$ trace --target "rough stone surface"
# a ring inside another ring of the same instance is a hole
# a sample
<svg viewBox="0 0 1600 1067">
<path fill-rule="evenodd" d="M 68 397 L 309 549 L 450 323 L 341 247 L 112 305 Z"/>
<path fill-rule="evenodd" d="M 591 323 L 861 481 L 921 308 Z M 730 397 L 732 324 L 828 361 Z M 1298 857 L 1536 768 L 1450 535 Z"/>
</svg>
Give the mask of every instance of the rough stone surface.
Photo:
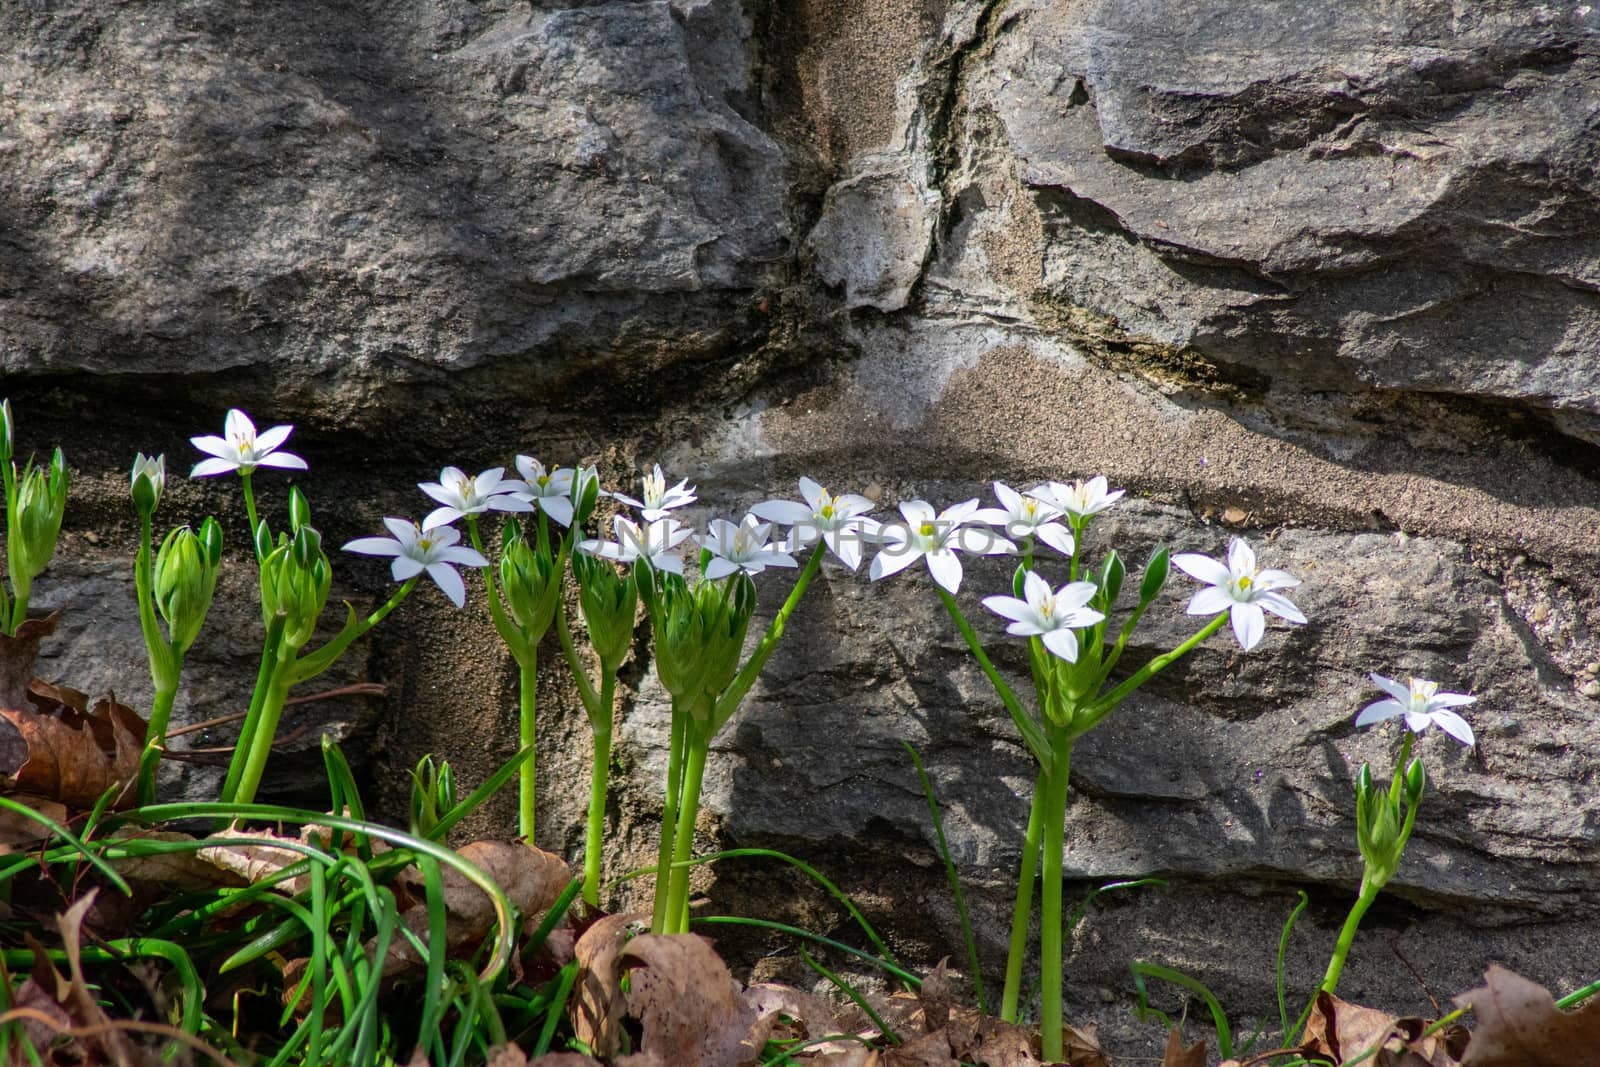
<svg viewBox="0 0 1600 1067">
<path fill-rule="evenodd" d="M 1305 581 L 1294 593 L 1310 625 L 1274 625 L 1248 656 L 1222 635 L 1161 676 L 1078 746 L 1068 856 L 1072 890 L 1155 874 L 1167 885 L 1105 896 L 1075 933 L 1068 985 L 1074 1019 L 1099 1019 L 1114 1051 L 1157 1056 L 1162 1035 L 1129 1022 L 1128 961 L 1152 959 L 1202 977 L 1237 1015 L 1271 1016 L 1273 952 L 1298 887 L 1313 900 L 1290 942 L 1290 987 L 1314 985 L 1359 876 L 1349 777 L 1393 758 L 1395 730 L 1354 731 L 1370 671 L 1428 676 L 1475 694 L 1476 751 L 1425 739 L 1432 786 L 1405 865 L 1358 938 L 1341 993 L 1407 1011 L 1468 987 L 1492 958 L 1566 991 L 1594 977 L 1600 865 L 1600 387 L 1595 130 L 1600 15 L 1585 6 L 1361 2 L 1323 10 L 1288 0 L 872 0 L 341 4 L 173 3 L 11 5 L 0 21 L 0 365 L 26 450 L 62 441 L 77 475 L 62 561 L 39 583 L 40 603 L 72 612 L 46 668 L 66 684 L 148 700 L 126 563 L 135 539 L 125 473 L 134 451 L 164 451 L 177 472 L 230 404 L 296 427 L 305 487 L 331 545 L 428 506 L 412 487 L 449 463 L 480 470 L 520 452 L 596 463 L 617 487 L 648 459 L 700 485 L 699 521 L 783 492 L 803 473 L 880 500 L 954 502 L 1008 484 L 1104 473 L 1130 494 L 1089 536 L 1140 563 L 1156 543 L 1217 554 L 1237 535 Z M 831 566 L 798 609 L 770 669 L 712 750 L 700 843 L 785 847 L 849 889 L 909 961 L 960 955 L 959 932 L 905 740 L 928 762 L 990 972 L 998 969 L 1032 770 L 1006 716 L 918 571 L 876 586 Z M 463 613 L 423 590 L 341 667 L 389 684 L 388 700 L 311 706 L 305 755 L 276 763 L 277 789 L 316 792 L 315 727 L 331 722 L 362 765 L 375 810 L 404 812 L 407 767 L 434 750 L 475 781 L 514 750 L 516 673 L 473 600 Z M 238 709 L 252 679 L 258 628 L 236 487 L 174 478 L 163 520 L 219 515 L 233 553 L 215 624 L 195 649 L 181 722 Z M 644 646 L 625 674 L 607 858 L 617 871 L 653 861 L 666 709 Z M 541 676 L 540 843 L 577 854 L 588 778 L 588 730 L 562 670 Z M 748 860 L 696 874 L 711 909 L 759 914 L 853 937 L 823 892 Z M 1013 678 L 1026 666 L 977 602 L 1008 581 L 1003 561 L 971 566 L 961 600 Z M 1193 632 L 1177 578 L 1129 650 L 1130 666 Z M 382 563 L 341 559 L 337 582 L 359 607 L 388 595 Z M 725 936 L 730 954 L 770 955 L 782 942 Z M 284 480 L 258 479 L 265 515 L 282 513 Z M 203 794 L 209 779 L 189 772 L 171 785 Z M 764 614 L 788 585 L 762 580 Z M 479 826 L 512 822 L 504 797 Z M 794 980 L 781 955 L 754 968 Z"/>
</svg>

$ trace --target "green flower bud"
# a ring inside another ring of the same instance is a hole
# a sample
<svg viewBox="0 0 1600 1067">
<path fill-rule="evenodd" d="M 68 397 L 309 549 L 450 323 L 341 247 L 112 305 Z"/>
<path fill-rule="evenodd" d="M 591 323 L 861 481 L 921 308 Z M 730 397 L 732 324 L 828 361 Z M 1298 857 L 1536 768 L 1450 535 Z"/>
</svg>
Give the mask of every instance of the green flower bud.
<svg viewBox="0 0 1600 1067">
<path fill-rule="evenodd" d="M 1419 804 L 1426 787 L 1426 774 L 1421 759 L 1413 759 L 1407 769 L 1405 774 L 1407 802 L 1409 807 L 1414 808 Z"/>
<path fill-rule="evenodd" d="M 131 471 L 131 495 L 137 511 L 143 517 L 149 518 L 157 508 L 164 490 L 165 471 L 163 454 L 151 457 L 138 452 Z"/>
<path fill-rule="evenodd" d="M 191 647 L 203 624 L 212 601 L 217 575 L 217 564 L 212 558 L 203 538 L 187 526 L 173 528 L 164 540 L 155 559 L 153 577 L 153 595 L 156 606 L 166 623 L 172 649 L 180 656 Z"/>
<path fill-rule="evenodd" d="M 58 447 L 48 469 L 28 465 L 17 486 L 17 528 L 11 534 L 18 539 L 17 564 L 30 579 L 42 573 L 54 552 L 63 516 L 67 490 L 67 478 L 63 455 Z"/>
<path fill-rule="evenodd" d="M 541 639 L 552 623 L 559 604 L 561 582 L 548 546 L 543 544 L 531 545 L 521 534 L 514 522 L 506 523 L 499 569 L 501 597 L 507 609 L 519 628 L 533 641 Z"/>
<path fill-rule="evenodd" d="M 605 672 L 614 672 L 626 657 L 633 640 L 638 599 L 638 586 L 631 576 L 620 574 L 612 563 L 582 554 L 572 556 L 572 567 L 578 587 L 580 608 L 593 646 Z"/>
<path fill-rule="evenodd" d="M 266 519 L 261 519 L 252 534 L 258 559 L 264 560 L 274 549 L 273 540 Z"/>
<path fill-rule="evenodd" d="M 599 498 L 600 490 L 600 481 L 596 465 L 585 467 L 578 467 L 575 471 L 572 486 L 572 498 L 574 509 L 573 528 L 581 528 L 593 512 Z"/>
<path fill-rule="evenodd" d="M 211 567 L 216 568 L 220 563 L 223 547 L 221 529 L 214 517 L 209 516 L 202 522 L 199 532 L 199 536 L 204 549 L 207 561 Z"/>
<path fill-rule="evenodd" d="M 320 549 L 320 539 L 310 527 L 303 527 L 294 540 L 285 539 L 261 562 L 261 586 L 264 617 L 269 625 L 274 616 L 283 618 L 283 641 L 290 649 L 299 649 L 308 642 L 322 613 L 331 587 L 331 569 Z"/>
<path fill-rule="evenodd" d="M 657 669 L 660 680 L 677 701 L 693 708 L 703 708 L 725 690 L 737 673 L 746 631 L 755 603 L 754 588 L 747 575 L 737 575 L 726 589 L 723 582 L 702 581 L 691 587 L 678 576 L 666 574 L 658 592 L 654 616 Z"/>
<path fill-rule="evenodd" d="M 302 490 L 297 486 L 292 486 L 289 495 L 289 519 L 291 532 L 296 532 L 302 527 L 310 524 L 311 518 L 308 500 Z"/>
</svg>

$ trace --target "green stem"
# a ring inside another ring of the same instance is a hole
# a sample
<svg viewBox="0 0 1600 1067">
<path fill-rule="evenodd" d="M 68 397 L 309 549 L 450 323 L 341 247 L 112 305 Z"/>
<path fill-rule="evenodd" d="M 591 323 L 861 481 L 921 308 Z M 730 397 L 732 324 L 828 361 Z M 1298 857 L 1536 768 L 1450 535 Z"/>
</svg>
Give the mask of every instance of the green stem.
<svg viewBox="0 0 1600 1067">
<path fill-rule="evenodd" d="M 272 683 L 285 623 L 283 616 L 275 616 L 268 625 L 256 682 L 246 717 L 242 725 L 219 798 L 221 803 L 232 803 L 235 799 L 260 721 L 261 711 Z"/>
<path fill-rule="evenodd" d="M 1051 1063 L 1063 1060 L 1063 908 L 1064 829 L 1072 742 L 1061 728 L 1052 728 L 1051 735 L 1054 760 L 1040 782 L 1045 792 L 1041 815 L 1044 832 L 1042 864 L 1040 955 L 1041 977 L 1041 1038 L 1043 1058 Z"/>
<path fill-rule="evenodd" d="M 259 550 L 260 544 L 257 539 L 257 532 L 259 528 L 259 523 L 252 481 L 252 472 L 244 470 L 241 474 L 242 491 L 246 508 L 249 525 L 249 538 L 252 545 L 256 547 L 256 552 L 258 563 L 265 557 Z"/>
<path fill-rule="evenodd" d="M 234 802 L 240 804 L 249 804 L 253 802 L 262 778 L 291 683 L 290 663 L 283 661 L 282 651 L 287 651 L 287 646 L 281 646 L 279 660 L 261 708 L 255 732 L 251 739 L 249 750 Z"/>
<path fill-rule="evenodd" d="M 316 651 L 302 656 L 292 665 L 292 684 L 298 684 L 309 680 L 323 673 L 348 649 L 351 644 L 383 621 L 414 589 L 421 578 L 417 575 L 407 579 L 387 601 L 364 619 L 357 622 L 348 622 L 341 632 Z M 353 620 L 353 607 L 350 612 Z"/>
<path fill-rule="evenodd" d="M 607 797 L 612 730 L 611 711 L 616 677 L 614 672 L 607 672 L 602 678 L 601 697 L 604 719 L 594 723 L 590 798 L 586 829 L 583 900 L 592 907 L 598 907 L 598 891 L 602 868 L 604 821 Z"/>
<path fill-rule="evenodd" d="M 537 697 L 537 647 L 529 646 L 526 660 L 519 661 L 519 747 L 531 748 L 535 745 Z M 536 794 L 536 756 L 531 755 L 519 767 L 519 834 L 531 845 L 535 840 Z"/>
<path fill-rule="evenodd" d="M 669 933 L 685 933 L 688 928 L 688 894 L 691 870 L 688 862 L 691 858 L 705 764 L 710 738 L 691 726 L 688 733 L 682 795 L 678 813 L 669 896 L 666 907 Z"/>
<path fill-rule="evenodd" d="M 686 734 L 687 709 L 676 700 L 672 704 L 666 789 L 661 825 L 652 924 L 652 933 L 667 933 L 667 898 L 670 890 L 672 850 L 677 827 L 683 768 L 683 756 Z"/>
<path fill-rule="evenodd" d="M 1365 913 L 1375 900 L 1381 888 L 1364 876 L 1358 897 L 1342 928 L 1325 976 L 1319 988 L 1332 995 L 1335 991 L 1355 935 Z"/>
<path fill-rule="evenodd" d="M 1195 648 L 1206 639 L 1220 630 L 1229 620 L 1229 613 L 1225 612 L 1216 616 L 1200 630 L 1170 652 L 1156 657 L 1149 661 L 1108 695 L 1095 700 L 1083 710 L 1084 723 L 1080 729 L 1076 724 L 1074 730 L 1080 734 L 1095 725 L 1128 696 L 1156 674 Z"/>
<path fill-rule="evenodd" d="M 1037 760 L 1042 764 L 1048 761 L 1048 753 L 1042 731 L 1034 720 L 1026 711 L 1012 689 L 1000 676 L 953 597 L 947 590 L 935 583 L 935 587 L 948 612 L 986 675 L 1007 709 L 1014 723 Z"/>
<path fill-rule="evenodd" d="M 596 730 L 593 735 L 593 761 L 591 769 L 591 793 L 587 819 L 584 870 L 583 900 L 592 908 L 598 908 L 598 892 L 602 871 L 603 837 L 608 784 L 611 732 Z"/>
<path fill-rule="evenodd" d="M 495 566 L 493 560 L 483 569 L 491 618 L 496 630 L 520 664 L 527 653 L 527 642 L 519 628 L 506 614 L 500 600 L 494 575 Z M 468 514 L 465 519 L 470 541 L 474 549 L 486 559 L 491 559 L 485 551 L 476 516 Z"/>
<path fill-rule="evenodd" d="M 1022 970 L 1028 948 L 1027 937 L 1032 910 L 1034 882 L 1037 874 L 1042 830 L 1043 783 L 1041 774 L 1036 782 L 1027 827 L 1014 905 L 1000 1017 L 1004 1022 L 1017 1023 Z"/>
<path fill-rule="evenodd" d="M 150 714 L 146 743 L 141 756 L 137 777 L 137 789 L 138 801 L 141 805 L 155 803 L 156 777 L 164 747 L 165 733 L 175 701 L 176 686 L 169 688 L 156 688 Z"/>
<path fill-rule="evenodd" d="M 577 685 L 581 701 L 591 721 L 595 721 L 600 713 L 601 701 L 578 655 L 564 606 L 558 608 L 555 619 L 559 642 L 570 672 Z"/>
<path fill-rule="evenodd" d="M 736 711 L 748 691 L 772 654 L 783 634 L 788 619 L 800 601 L 812 579 L 819 571 L 826 545 L 824 541 L 819 541 L 786 600 L 771 622 L 758 645 L 732 682 L 717 701 L 711 720 L 714 724 L 721 725 Z M 730 580 L 728 589 L 734 584 Z"/>
<path fill-rule="evenodd" d="M 3 475 L 7 540 L 7 555 L 8 573 L 13 594 L 26 597 L 18 590 L 26 586 L 28 580 L 24 574 L 25 568 L 20 566 L 21 540 L 19 530 L 16 485 L 16 469 L 14 460 L 8 457 L 0 465 Z M 8 610 L 0 613 L 0 631 L 13 636 L 19 623 L 12 620 L 16 617 Z M 0 599 L 0 603 L 10 607 L 6 600 Z"/>
</svg>

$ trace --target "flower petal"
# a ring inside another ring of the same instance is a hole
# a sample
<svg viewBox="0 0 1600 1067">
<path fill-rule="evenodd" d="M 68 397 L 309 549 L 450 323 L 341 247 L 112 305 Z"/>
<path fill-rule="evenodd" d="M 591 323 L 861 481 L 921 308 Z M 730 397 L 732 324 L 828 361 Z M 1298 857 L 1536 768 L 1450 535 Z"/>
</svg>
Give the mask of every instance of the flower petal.
<svg viewBox="0 0 1600 1067">
<path fill-rule="evenodd" d="M 1447 710 L 1440 710 L 1432 713 L 1433 720 L 1442 730 L 1467 747 L 1472 747 L 1475 743 L 1473 731 L 1463 718 L 1454 712 Z"/>
<path fill-rule="evenodd" d="M 1035 615 L 1034 609 L 1027 601 L 1008 596 L 995 595 L 983 598 L 982 603 L 985 608 L 1005 618 L 1020 622 L 1031 620 Z"/>
<path fill-rule="evenodd" d="M 739 565 L 721 556 L 714 556 L 707 564 L 704 573 L 704 577 L 709 580 L 716 580 L 738 572 L 741 569 Z"/>
<path fill-rule="evenodd" d="M 1409 705 L 1410 697 L 1410 690 L 1408 686 L 1397 681 L 1374 672 L 1369 674 L 1369 679 L 1378 687 L 1387 693 L 1403 707 Z"/>
<path fill-rule="evenodd" d="M 1360 727 L 1391 718 L 1405 712 L 1405 707 L 1398 701 L 1391 699 L 1384 699 L 1368 705 L 1357 716 L 1354 725 Z"/>
<path fill-rule="evenodd" d="M 953 594 L 959 590 L 963 574 L 962 566 L 956 555 L 947 549 L 942 549 L 927 554 L 928 568 L 937 583 Z"/>
<path fill-rule="evenodd" d="M 771 500 L 755 504 L 749 512 L 763 520 L 789 525 L 793 525 L 812 522 L 814 515 L 813 508 L 797 502 L 784 500 Z"/>
<path fill-rule="evenodd" d="M 1447 708 L 1469 705 L 1477 702 L 1477 697 L 1465 694 L 1439 692 L 1428 700 L 1429 706 Z"/>
<path fill-rule="evenodd" d="M 1035 534 L 1039 541 L 1065 556 L 1070 556 L 1074 553 L 1075 545 L 1073 537 L 1069 530 L 1061 523 L 1051 522 L 1040 525 L 1036 530 Z"/>
<path fill-rule="evenodd" d="M 869 577 L 874 581 L 896 574 L 905 569 L 921 557 L 922 553 L 910 550 L 901 545 L 888 547 L 879 552 L 874 558 L 869 569 Z"/>
<path fill-rule="evenodd" d="M 539 505 L 549 517 L 563 527 L 569 527 L 574 515 L 574 507 L 571 500 L 564 496 L 548 496 L 538 498 Z"/>
<path fill-rule="evenodd" d="M 1227 564 L 1230 571 L 1233 575 L 1255 575 L 1257 568 L 1257 559 L 1254 551 L 1243 538 L 1235 538 L 1230 544 L 1227 556 Z"/>
<path fill-rule="evenodd" d="M 1208 586 L 1193 593 L 1186 610 L 1189 615 L 1214 615 L 1228 610 L 1237 603 L 1228 594 L 1226 589 L 1216 586 Z"/>
<path fill-rule="evenodd" d="M 255 460 L 256 465 L 284 469 L 292 469 L 303 470 L 308 469 L 308 464 L 304 459 L 294 454 L 283 452 L 276 452 L 266 455 L 258 455 Z"/>
<path fill-rule="evenodd" d="M 192 468 L 190 477 L 204 477 L 235 472 L 241 466 L 235 461 L 219 458 L 210 458 L 201 461 Z"/>
<path fill-rule="evenodd" d="M 1264 613 L 1260 607 L 1252 603 L 1235 602 L 1231 609 L 1231 621 L 1233 630 L 1243 650 L 1248 651 L 1254 648 L 1264 635 L 1265 621 Z"/>
<path fill-rule="evenodd" d="M 438 562 L 480 568 L 489 566 L 489 560 L 472 548 L 463 546 L 444 546 L 436 549 L 435 555 Z"/>
<path fill-rule="evenodd" d="M 1308 621 L 1295 605 L 1280 594 L 1272 592 L 1265 592 L 1256 596 L 1254 602 L 1266 610 L 1272 612 L 1280 617 L 1293 623 L 1304 624 Z"/>
<path fill-rule="evenodd" d="M 1171 562 L 1193 578 L 1213 586 L 1227 586 L 1231 580 L 1231 575 L 1227 567 L 1216 559 L 1197 553 L 1181 553 L 1171 557 Z"/>
<path fill-rule="evenodd" d="M 462 578 L 448 563 L 436 562 L 426 567 L 429 575 L 454 605 L 458 608 L 464 607 L 465 597 L 465 588 Z"/>
<path fill-rule="evenodd" d="M 212 435 L 190 437 L 191 444 L 199 450 L 210 455 L 222 458 L 236 460 L 238 456 L 238 448 L 223 438 Z"/>
<path fill-rule="evenodd" d="M 1078 655 L 1078 643 L 1073 630 L 1066 628 L 1061 628 L 1044 633 L 1041 638 L 1042 642 L 1049 651 L 1067 662 L 1076 662 Z"/>
<path fill-rule="evenodd" d="M 225 434 L 231 441 L 238 441 L 255 436 L 255 428 L 251 419 L 241 409 L 230 409 L 225 416 Z"/>
<path fill-rule="evenodd" d="M 427 531 L 447 525 L 464 516 L 463 511 L 456 507 L 447 505 L 436 509 L 425 517 L 422 524 L 422 530 Z"/>
<path fill-rule="evenodd" d="M 281 425 L 272 427 L 256 435 L 255 447 L 258 455 L 273 451 L 280 447 L 290 435 L 293 429 L 293 425 Z"/>
<path fill-rule="evenodd" d="M 391 567 L 391 572 L 394 579 L 402 582 L 421 573 L 424 569 L 424 564 L 411 556 L 401 555 L 394 560 Z"/>
<path fill-rule="evenodd" d="M 382 556 L 401 556 L 404 552 L 404 546 L 398 541 L 390 538 L 374 537 L 365 537 L 350 541 L 343 546 L 343 551 L 355 553 Z"/>
</svg>

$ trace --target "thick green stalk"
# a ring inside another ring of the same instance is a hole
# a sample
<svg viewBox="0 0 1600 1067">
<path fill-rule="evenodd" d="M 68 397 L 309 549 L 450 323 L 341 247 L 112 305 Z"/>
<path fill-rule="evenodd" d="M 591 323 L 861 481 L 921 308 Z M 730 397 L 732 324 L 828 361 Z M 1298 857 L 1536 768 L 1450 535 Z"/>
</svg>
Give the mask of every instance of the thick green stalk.
<svg viewBox="0 0 1600 1067">
<path fill-rule="evenodd" d="M 282 653 L 287 646 L 280 646 L 280 655 L 259 714 L 259 720 L 250 747 L 234 801 L 240 804 L 252 804 L 260 784 L 291 683 L 291 673 Z"/>
<path fill-rule="evenodd" d="M 593 720 L 597 717 L 600 700 L 578 655 L 564 607 L 559 607 L 555 614 L 555 623 L 562 652 L 577 686 L 581 700 L 589 717 Z"/>
<path fill-rule="evenodd" d="M 593 723 L 593 750 L 591 772 L 591 791 L 586 829 L 583 900 L 592 907 L 598 907 L 598 891 L 602 870 L 604 822 L 607 798 L 612 727 L 612 707 L 616 677 L 615 672 L 606 672 L 602 678 L 601 703 L 603 720 Z"/>
<path fill-rule="evenodd" d="M 672 851 L 675 839 L 681 795 L 684 751 L 688 711 L 675 699 L 672 704 L 666 789 L 661 825 L 652 925 L 652 933 L 667 933 L 667 899 L 670 889 Z"/>
<path fill-rule="evenodd" d="M 175 701 L 177 689 L 173 686 L 169 688 L 156 688 L 149 718 L 146 743 L 141 756 L 137 777 L 137 797 L 141 805 L 154 803 L 157 773 L 164 748 L 165 733 Z"/>
<path fill-rule="evenodd" d="M 527 651 L 527 644 L 520 630 L 506 614 L 500 600 L 494 575 L 495 567 L 492 562 L 483 569 L 491 618 L 496 630 L 520 664 Z M 470 541 L 474 549 L 486 559 L 490 558 L 485 551 L 476 516 L 468 514 L 465 519 Z"/>
<path fill-rule="evenodd" d="M 525 660 L 519 660 L 519 747 L 531 748 L 535 745 L 537 697 L 537 647 L 529 646 Z M 530 845 L 535 842 L 536 794 L 536 756 L 531 754 L 519 767 L 519 833 Z"/>
<path fill-rule="evenodd" d="M 1013 912 L 1000 1017 L 1004 1022 L 1017 1023 L 1022 970 L 1028 947 L 1027 935 L 1032 912 L 1034 882 L 1037 875 L 1042 830 L 1043 780 L 1042 773 L 1036 781 L 1025 838 Z"/>
<path fill-rule="evenodd" d="M 1051 737 L 1054 759 L 1040 782 L 1045 794 L 1042 813 L 1044 828 L 1041 899 L 1041 1038 L 1043 1058 L 1051 1063 L 1064 1060 L 1063 1037 L 1063 908 L 1064 830 L 1071 750 L 1071 742 L 1061 729 L 1051 729 Z"/>
<path fill-rule="evenodd" d="M 1334 994 L 1355 935 L 1365 913 L 1375 900 L 1381 888 L 1364 875 L 1358 897 L 1342 928 L 1325 976 L 1319 988 L 1330 995 Z"/>
<path fill-rule="evenodd" d="M 19 590 L 19 584 L 24 588 L 28 580 L 24 573 L 25 568 L 19 567 L 21 548 L 21 539 L 18 532 L 18 516 L 16 502 L 16 470 L 14 460 L 8 457 L 0 465 L 3 476 L 7 537 L 7 553 L 8 573 L 13 594 L 25 602 L 27 593 Z M 19 617 L 13 611 L 0 615 L 0 631 L 8 635 L 14 635 L 21 618 L 25 618 L 25 612 Z"/>
<path fill-rule="evenodd" d="M 355 641 L 382 622 L 413 590 L 420 579 L 420 575 L 407 579 L 393 595 L 364 619 L 352 625 L 347 624 L 337 635 L 316 651 L 299 657 L 293 664 L 291 684 L 298 684 L 309 680 L 326 671 L 348 648 Z"/>
<path fill-rule="evenodd" d="M 285 622 L 282 616 L 276 616 L 268 625 L 256 682 L 249 707 L 239 735 L 219 799 L 223 803 L 231 803 L 235 800 L 240 782 L 259 727 L 262 709 L 272 684 Z"/>
<path fill-rule="evenodd" d="M 691 870 L 688 862 L 691 858 L 705 765 L 710 739 L 692 725 L 688 731 L 681 801 L 679 806 L 670 880 L 670 889 L 666 909 L 668 933 L 685 933 L 688 928 L 688 894 Z"/>
</svg>

